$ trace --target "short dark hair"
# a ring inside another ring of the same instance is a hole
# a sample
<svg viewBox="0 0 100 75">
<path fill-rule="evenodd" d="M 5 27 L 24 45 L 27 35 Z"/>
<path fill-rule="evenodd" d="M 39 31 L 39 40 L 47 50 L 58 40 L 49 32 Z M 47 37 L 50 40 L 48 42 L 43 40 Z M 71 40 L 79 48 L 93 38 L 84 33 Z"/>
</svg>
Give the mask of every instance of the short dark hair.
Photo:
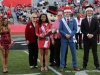
<svg viewBox="0 0 100 75">
<path fill-rule="evenodd" d="M 43 14 L 44 16 L 45 15 L 46 17 L 46 21 L 44 22 L 49 23 L 49 21 L 47 15 L 47 14 L 44 14 L 45 13 L 41 14 L 39 17 L 38 24 L 41 28 L 42 22 L 41 18 Z"/>
</svg>

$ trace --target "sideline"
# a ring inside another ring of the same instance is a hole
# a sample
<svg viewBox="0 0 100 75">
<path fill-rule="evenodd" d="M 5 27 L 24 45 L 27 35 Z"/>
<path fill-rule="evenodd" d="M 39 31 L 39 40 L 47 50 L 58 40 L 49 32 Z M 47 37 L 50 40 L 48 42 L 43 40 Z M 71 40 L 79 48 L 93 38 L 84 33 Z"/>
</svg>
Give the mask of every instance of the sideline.
<svg viewBox="0 0 100 75">
<path fill-rule="evenodd" d="M 64 72 L 69 72 L 67 73 L 74 72 L 84 72 L 82 71 L 86 72 L 90 73 L 88 72 L 95 73 L 100 73 L 100 71 L 98 70 L 89 70 L 77 71 L 73 71 L 67 70 Z"/>
</svg>

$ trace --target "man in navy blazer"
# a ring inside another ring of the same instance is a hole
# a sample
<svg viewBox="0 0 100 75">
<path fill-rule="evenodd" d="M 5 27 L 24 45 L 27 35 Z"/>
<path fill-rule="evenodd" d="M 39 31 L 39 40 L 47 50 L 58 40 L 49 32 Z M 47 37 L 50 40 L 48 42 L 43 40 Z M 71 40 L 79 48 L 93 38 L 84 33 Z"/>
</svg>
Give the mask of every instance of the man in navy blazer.
<svg viewBox="0 0 100 75">
<path fill-rule="evenodd" d="M 60 24 L 59 31 L 62 36 L 61 39 L 61 52 L 60 67 L 60 71 L 63 71 L 65 64 L 65 56 L 66 52 L 68 49 L 68 44 L 70 47 L 72 55 L 72 59 L 73 67 L 75 71 L 79 71 L 77 64 L 76 55 L 76 47 L 75 42 L 76 42 L 75 38 L 74 34 L 75 35 L 77 31 L 77 27 L 76 20 L 74 18 L 70 17 L 72 10 L 71 12 L 71 7 L 69 6 L 65 6 L 64 9 L 64 13 L 65 17 L 61 19 Z"/>
</svg>

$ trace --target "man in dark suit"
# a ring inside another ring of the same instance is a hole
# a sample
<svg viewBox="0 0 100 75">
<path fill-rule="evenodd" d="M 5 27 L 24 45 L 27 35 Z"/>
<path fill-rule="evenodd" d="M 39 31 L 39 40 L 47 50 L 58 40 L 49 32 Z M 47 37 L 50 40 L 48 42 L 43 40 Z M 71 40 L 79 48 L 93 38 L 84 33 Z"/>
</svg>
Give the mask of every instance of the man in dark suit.
<svg viewBox="0 0 100 75">
<path fill-rule="evenodd" d="M 96 19 L 92 17 L 93 12 L 93 8 L 90 4 L 89 6 L 87 6 L 85 11 L 86 13 L 86 18 L 82 20 L 81 26 L 81 30 L 84 35 L 84 40 L 83 38 L 84 46 L 84 54 L 83 61 L 83 65 L 81 69 L 82 70 L 86 69 L 88 61 L 89 51 L 89 50 L 91 46 L 92 50 L 94 60 L 94 64 L 96 68 L 96 69 L 100 70 L 99 61 L 98 62 L 97 48 L 97 36 L 96 35 L 98 31 L 99 25 L 97 19 Z"/>
</svg>

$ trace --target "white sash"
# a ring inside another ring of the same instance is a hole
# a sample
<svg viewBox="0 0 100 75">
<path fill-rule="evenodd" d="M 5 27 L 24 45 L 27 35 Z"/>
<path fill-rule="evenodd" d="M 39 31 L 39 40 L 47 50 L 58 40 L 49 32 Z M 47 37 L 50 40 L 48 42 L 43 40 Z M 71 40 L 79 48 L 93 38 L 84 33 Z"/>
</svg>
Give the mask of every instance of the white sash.
<svg viewBox="0 0 100 75">
<path fill-rule="evenodd" d="M 44 48 L 47 48 L 48 47 L 48 43 L 49 37 L 46 37 L 45 43 L 44 44 Z M 46 32 L 44 26 L 42 25 L 41 27 L 42 31 L 46 34 Z"/>
<path fill-rule="evenodd" d="M 68 25 L 67 24 L 64 18 L 62 20 L 65 26 L 69 33 L 71 33 L 72 32 Z M 73 37 L 73 41 L 74 43 L 77 42 L 76 37 L 75 39 L 75 34 Z"/>
</svg>

